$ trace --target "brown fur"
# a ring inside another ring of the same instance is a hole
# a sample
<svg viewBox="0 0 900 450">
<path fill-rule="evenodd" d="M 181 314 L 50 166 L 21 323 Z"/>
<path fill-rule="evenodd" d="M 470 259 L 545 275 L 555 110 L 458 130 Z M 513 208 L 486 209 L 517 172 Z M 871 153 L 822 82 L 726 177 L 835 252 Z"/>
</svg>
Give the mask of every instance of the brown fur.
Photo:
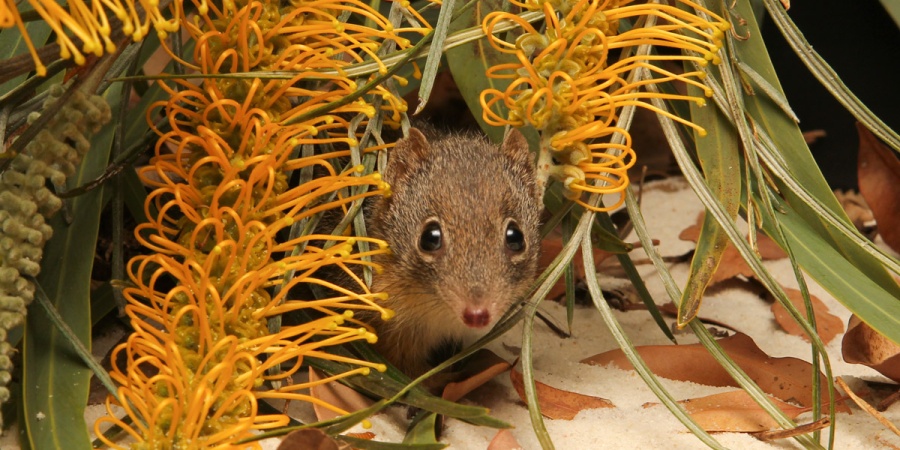
<svg viewBox="0 0 900 450">
<path fill-rule="evenodd" d="M 387 240 L 393 252 L 377 261 L 385 270 L 373 280 L 373 289 L 390 295 L 384 306 L 396 311 L 395 317 L 385 322 L 377 318 L 370 320 L 380 336 L 376 348 L 394 364 L 413 377 L 429 370 L 429 356 L 437 348 L 473 335 L 485 333 L 514 302 L 521 300 L 535 275 L 539 252 L 540 194 L 536 185 L 532 156 L 522 135 L 516 129 L 509 133 L 500 147 L 493 145 L 484 136 L 471 134 L 445 134 L 412 128 L 408 138 L 401 139 L 389 154 L 389 161 L 383 176 L 391 186 L 393 194 L 377 201 L 368 216 L 370 235 Z M 430 219 L 439 221 L 442 231 L 442 249 L 432 253 L 420 251 L 419 240 L 424 226 Z M 518 253 L 506 247 L 506 227 L 509 219 L 514 220 L 525 237 L 526 248 Z M 471 328 L 464 323 L 463 314 L 467 308 L 487 312 L 490 320 L 488 326 Z"/>
</svg>

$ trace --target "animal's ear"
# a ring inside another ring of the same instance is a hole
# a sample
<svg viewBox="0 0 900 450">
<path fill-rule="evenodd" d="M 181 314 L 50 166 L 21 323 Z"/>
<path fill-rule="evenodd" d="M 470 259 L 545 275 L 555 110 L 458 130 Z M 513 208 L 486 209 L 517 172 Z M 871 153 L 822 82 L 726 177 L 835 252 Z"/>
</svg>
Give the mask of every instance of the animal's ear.
<svg viewBox="0 0 900 450">
<path fill-rule="evenodd" d="M 510 128 L 501 145 L 501 152 L 511 158 L 518 163 L 529 167 L 533 167 L 534 159 L 529 149 L 527 141 L 520 131 L 516 128 Z"/>
<path fill-rule="evenodd" d="M 396 183 L 406 178 L 424 163 L 429 156 L 430 152 L 430 146 L 422 132 L 415 128 L 410 128 L 408 137 L 398 140 L 396 144 L 388 153 L 388 161 L 384 171 L 384 179 L 389 183 Z"/>
</svg>

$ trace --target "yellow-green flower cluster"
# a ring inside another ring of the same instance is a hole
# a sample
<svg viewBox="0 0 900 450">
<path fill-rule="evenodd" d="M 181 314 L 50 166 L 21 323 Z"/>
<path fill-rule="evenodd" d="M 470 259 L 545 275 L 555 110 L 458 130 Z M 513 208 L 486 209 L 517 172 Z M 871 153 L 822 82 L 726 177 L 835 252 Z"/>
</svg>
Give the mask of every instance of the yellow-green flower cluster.
<svg viewBox="0 0 900 450">
<path fill-rule="evenodd" d="M 153 162 L 139 174 L 154 189 L 145 206 L 151 222 L 136 229 L 136 237 L 153 253 L 132 259 L 127 267 L 132 285 L 123 291 L 129 303 L 126 311 L 135 330 L 127 343 L 116 348 L 114 356 L 123 356 L 127 364 L 111 373 L 118 385 L 117 399 L 108 400 L 110 415 L 96 424 L 114 423 L 126 430 L 140 448 L 224 448 L 255 431 L 288 423 L 284 415 L 257 416 L 257 399 L 276 398 L 319 402 L 302 392 L 310 385 L 286 383 L 261 391 L 264 380 L 288 378 L 298 370 L 305 356 L 336 359 L 359 366 L 343 377 L 383 366 L 327 355 L 326 347 L 362 339 L 374 341 L 373 333 L 352 320 L 352 309 L 374 310 L 387 319 L 392 313 L 377 304 L 385 295 L 371 292 L 351 268 L 370 264 L 368 257 L 387 251 L 385 242 L 351 235 L 303 235 L 285 240 L 293 224 L 303 223 L 325 210 L 339 208 L 388 189 L 377 173 L 364 173 L 362 166 L 338 168 L 331 161 L 349 156 L 351 147 L 359 145 L 355 132 L 348 129 L 348 116 L 376 114 L 375 108 L 362 99 L 338 108 L 326 115 L 299 120 L 313 110 L 354 93 L 358 84 L 340 75 L 327 75 L 309 69 L 328 69 L 338 74 L 350 63 L 377 59 L 377 50 L 385 41 L 404 48 L 409 44 L 388 21 L 366 5 L 355 1 L 319 0 L 315 1 L 241 0 L 214 5 L 184 26 L 196 44 L 191 66 L 208 75 L 277 70 L 296 72 L 292 79 L 207 77 L 198 85 L 183 80 L 166 87 L 171 99 L 160 104 L 172 130 L 161 132 Z M 270 334 L 267 319 L 291 311 L 306 311 L 311 320 Z M 291 291 L 299 283 L 316 284 L 336 293 L 335 297 L 321 300 L 291 298 Z M 320 278 L 319 271 L 327 266 L 344 271 L 358 286 L 352 290 Z M 406 106 L 381 86 L 371 94 L 382 98 L 386 114 L 399 114 Z M 300 158 L 298 149 L 315 144 L 331 150 Z M 292 187 L 289 173 L 314 173 L 313 179 Z M 132 418 L 129 424 L 114 417 L 116 404 Z M 366 18 L 374 27 L 360 26 Z"/>
<path fill-rule="evenodd" d="M 728 28 L 727 22 L 690 1 L 678 2 L 695 9 L 710 19 L 664 3 L 623 0 L 510 0 L 515 5 L 544 14 L 544 29 L 540 31 L 518 16 L 503 12 L 495 12 L 486 16 L 482 25 L 495 49 L 517 56 L 518 63 L 497 65 L 489 70 L 488 76 L 513 80 L 504 91 L 490 89 L 482 92 L 485 120 L 494 125 L 532 125 L 542 133 L 542 145 L 538 171 L 563 182 L 569 197 L 586 206 L 582 193 L 620 193 L 627 185 L 627 170 L 635 161 L 628 132 L 617 126 L 619 108 L 628 105 L 637 105 L 665 114 L 642 100 L 654 97 L 697 101 L 702 104 L 703 99 L 680 95 L 664 95 L 641 91 L 643 85 L 675 80 L 701 86 L 702 72 L 674 73 L 660 66 L 661 61 L 696 61 L 702 65 L 718 61 L 716 56 L 723 30 Z M 630 51 L 643 44 L 680 50 L 678 55 L 632 55 L 614 62 L 610 61 L 610 50 Z M 510 44 L 494 34 L 494 28 L 506 21 L 516 22 L 525 32 Z M 654 73 L 654 79 L 634 82 L 629 81 L 629 75 L 638 68 Z M 508 117 L 499 117 L 491 107 L 500 101 L 509 109 Z M 643 26 L 642 21 L 650 17 L 659 18 L 659 25 Z M 620 31 L 622 19 L 632 19 L 632 29 Z M 623 135 L 623 144 L 617 144 L 610 139 L 616 134 Z M 672 117 L 687 125 L 697 127 L 681 118 Z"/>
<path fill-rule="evenodd" d="M 57 186 L 64 186 L 68 176 L 74 174 L 76 167 L 90 148 L 89 137 L 111 118 L 110 108 L 100 96 L 87 96 L 76 89 L 68 101 L 24 149 L 21 154 L 15 156 L 0 177 L 0 404 L 8 400 L 9 392 L 5 386 L 10 380 L 11 363 L 10 358 L 12 349 L 6 341 L 8 330 L 23 323 L 28 305 L 33 299 L 35 288 L 24 276 L 35 277 L 39 274 L 44 245 L 52 234 L 52 229 L 45 221 L 61 207 L 62 202 L 46 185 L 48 180 Z M 65 89 L 55 84 L 44 104 L 45 108 L 56 103 Z"/>
<path fill-rule="evenodd" d="M 136 42 L 141 40 L 147 35 L 152 24 L 162 39 L 167 34 L 178 30 L 179 19 L 165 19 L 159 9 L 159 2 L 155 0 L 68 0 L 65 7 L 55 0 L 0 0 L 0 28 L 9 28 L 16 26 L 19 30 L 34 59 L 37 74 L 41 76 L 46 75 L 46 68 L 38 56 L 20 15 L 19 5 L 27 3 L 53 31 L 60 46 L 60 57 L 64 59 L 73 58 L 76 64 L 81 65 L 85 63 L 85 55 L 101 55 L 114 52 L 117 44 L 112 40 L 113 28 L 121 29 L 122 35 L 131 38 Z M 174 0 L 174 4 L 179 7 L 182 0 Z"/>
</svg>

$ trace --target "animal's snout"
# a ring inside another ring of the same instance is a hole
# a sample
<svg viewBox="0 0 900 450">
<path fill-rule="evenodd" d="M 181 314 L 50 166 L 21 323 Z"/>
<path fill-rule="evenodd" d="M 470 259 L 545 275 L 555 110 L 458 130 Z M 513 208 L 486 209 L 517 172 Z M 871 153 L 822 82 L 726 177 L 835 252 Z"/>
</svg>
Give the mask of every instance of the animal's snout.
<svg viewBox="0 0 900 450">
<path fill-rule="evenodd" d="M 463 321 L 469 328 L 482 328 L 488 325 L 491 321 L 491 314 L 486 308 L 478 307 L 467 307 L 463 313 Z"/>
</svg>

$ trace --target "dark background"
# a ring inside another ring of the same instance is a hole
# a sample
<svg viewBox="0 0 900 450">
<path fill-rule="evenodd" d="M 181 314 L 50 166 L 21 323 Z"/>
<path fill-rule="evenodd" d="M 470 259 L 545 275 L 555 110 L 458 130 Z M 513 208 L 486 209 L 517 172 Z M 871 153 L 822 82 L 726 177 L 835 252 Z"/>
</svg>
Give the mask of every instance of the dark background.
<svg viewBox="0 0 900 450">
<path fill-rule="evenodd" d="M 846 1 L 828 0 L 793 0 L 788 13 L 814 49 L 826 60 L 861 101 L 892 129 L 900 130 L 900 33 L 897 25 L 877 0 Z M 856 165 L 858 138 L 855 126 L 856 119 L 840 105 L 810 73 L 786 42 L 777 27 L 770 20 L 764 19 L 762 29 L 764 39 L 789 102 L 800 119 L 800 126 L 803 131 L 824 130 L 827 134 L 809 146 L 827 180 L 833 189 L 856 189 L 857 181 Z"/>
</svg>

